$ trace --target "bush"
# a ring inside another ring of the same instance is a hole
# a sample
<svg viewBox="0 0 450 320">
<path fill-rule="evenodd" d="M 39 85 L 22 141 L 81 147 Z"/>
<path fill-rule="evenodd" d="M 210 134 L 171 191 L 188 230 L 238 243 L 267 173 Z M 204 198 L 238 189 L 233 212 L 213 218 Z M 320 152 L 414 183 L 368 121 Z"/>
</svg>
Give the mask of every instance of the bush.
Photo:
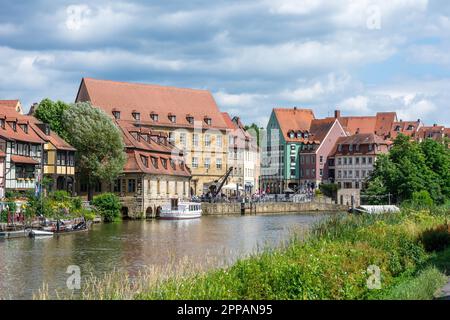
<svg viewBox="0 0 450 320">
<path fill-rule="evenodd" d="M 433 206 L 434 203 L 433 200 L 428 192 L 424 190 L 421 191 L 412 193 L 414 194 L 412 196 L 412 201 L 415 206 L 420 207 L 429 207 Z"/>
<path fill-rule="evenodd" d="M 120 217 L 120 212 L 121 204 L 118 197 L 112 193 L 105 193 L 94 197 L 92 204 L 95 206 L 97 212 L 102 216 L 104 221 L 107 222 L 117 221 Z"/>
<path fill-rule="evenodd" d="M 423 243 L 425 248 L 428 252 L 437 251 L 441 251 L 445 249 L 450 246 L 450 225 L 445 224 L 432 229 L 426 230 L 421 236 L 421 240 Z"/>
</svg>

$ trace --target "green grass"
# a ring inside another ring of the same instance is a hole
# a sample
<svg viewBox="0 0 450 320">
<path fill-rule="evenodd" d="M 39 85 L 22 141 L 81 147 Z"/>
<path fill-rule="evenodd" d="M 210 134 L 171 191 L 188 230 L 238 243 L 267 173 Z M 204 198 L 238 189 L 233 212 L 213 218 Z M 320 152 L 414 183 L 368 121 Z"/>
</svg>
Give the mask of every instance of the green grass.
<svg viewBox="0 0 450 320">
<path fill-rule="evenodd" d="M 289 243 L 278 249 L 269 249 L 247 258 L 238 261 L 230 267 L 200 272 L 188 268 L 177 272 L 174 277 L 166 272 L 154 272 L 135 279 L 135 285 L 129 285 L 129 281 L 126 277 L 109 275 L 102 279 L 90 279 L 85 285 L 80 298 L 85 299 L 130 299 L 243 299 L 388 299 L 432 299 L 435 291 L 443 282 L 443 271 L 448 270 L 450 250 L 435 252 L 427 252 L 421 240 L 424 232 L 441 227 L 446 224 L 450 217 L 450 210 L 428 210 L 416 211 L 406 209 L 397 214 L 371 215 L 338 215 L 316 225 L 304 241 L 294 238 Z M 367 270 L 372 265 L 379 267 L 381 274 L 381 290 L 368 289 L 367 282 L 370 275 Z"/>
</svg>

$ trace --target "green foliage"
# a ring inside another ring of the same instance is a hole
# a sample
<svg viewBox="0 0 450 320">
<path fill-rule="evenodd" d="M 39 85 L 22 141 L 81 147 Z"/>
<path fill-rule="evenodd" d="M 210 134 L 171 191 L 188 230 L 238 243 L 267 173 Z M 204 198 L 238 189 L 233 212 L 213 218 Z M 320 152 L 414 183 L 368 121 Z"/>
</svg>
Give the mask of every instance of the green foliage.
<svg viewBox="0 0 450 320">
<path fill-rule="evenodd" d="M 88 176 L 91 187 L 98 181 L 112 181 L 122 172 L 126 159 L 124 151 L 124 145 L 120 131 L 113 122 L 111 118 L 98 108 L 93 107 L 88 103 L 79 103 L 71 105 L 64 113 L 62 117 L 64 125 L 64 129 L 67 133 L 69 142 L 77 149 L 77 164 L 83 176 Z"/>
<path fill-rule="evenodd" d="M 0 212 L 0 222 L 5 223 L 7 222 L 8 213 L 7 210 L 3 210 L 1 211 Z"/>
<path fill-rule="evenodd" d="M 388 191 L 384 184 L 383 180 L 379 177 L 375 177 L 375 178 L 370 180 L 367 187 L 362 194 L 365 204 L 372 205 L 379 205 L 386 204 L 386 196 L 385 196 L 388 192 Z"/>
<path fill-rule="evenodd" d="M 417 288 L 421 286 L 423 290 L 415 293 L 417 298 L 430 299 L 435 290 L 442 282 L 442 274 L 435 271 L 419 272 L 427 267 L 430 256 L 424 249 L 420 234 L 431 226 L 441 225 L 449 216 L 449 212 L 404 211 L 396 214 L 366 215 L 354 216 L 345 215 L 335 216 L 317 225 L 306 242 L 294 240 L 284 248 L 275 250 L 266 250 L 259 254 L 239 261 L 229 268 L 197 274 L 180 279 L 179 277 L 170 278 L 136 295 L 136 299 L 366 299 L 381 297 L 399 298 L 408 291 L 404 288 Z M 371 264 L 380 267 L 382 289 L 374 291 L 367 288 L 367 280 L 369 275 L 366 271 Z M 418 280 L 398 287 L 400 284 L 415 278 Z"/>
<path fill-rule="evenodd" d="M 243 128 L 247 131 L 254 137 L 256 138 L 258 148 L 260 145 L 260 129 L 257 124 L 253 123 L 249 126 L 247 125 Z"/>
<path fill-rule="evenodd" d="M 374 170 L 368 182 L 368 186 L 363 192 L 364 194 L 377 195 L 391 193 L 397 202 L 401 202 L 412 199 L 414 193 L 426 190 L 430 195 L 432 199 L 435 203 L 442 204 L 450 195 L 449 191 L 450 187 L 450 152 L 441 144 L 432 140 L 428 139 L 420 143 L 410 141 L 410 138 L 400 134 L 396 139 L 393 146 L 388 154 L 379 156 L 375 165 Z"/>
<path fill-rule="evenodd" d="M 412 201 L 415 206 L 419 207 L 423 207 L 427 208 L 428 207 L 432 207 L 434 203 L 433 200 L 428 192 L 424 190 L 421 191 L 412 193 L 414 194 L 412 196 Z"/>
<path fill-rule="evenodd" d="M 120 219 L 120 214 L 121 204 L 119 198 L 113 193 L 105 193 L 94 197 L 93 202 L 92 202 L 95 207 L 97 212 L 102 216 L 105 222 L 111 222 L 116 221 Z"/>
<path fill-rule="evenodd" d="M 326 196 L 331 198 L 335 198 L 337 194 L 338 189 L 339 189 L 338 185 L 333 183 L 323 183 L 319 185 L 319 187 L 320 191 Z"/>
<path fill-rule="evenodd" d="M 69 105 L 61 101 L 57 101 L 55 102 L 49 99 L 43 99 L 39 104 L 35 110 L 34 115 L 38 119 L 45 123 L 49 124 L 51 129 L 57 133 L 61 137 L 66 140 L 68 139 L 67 133 L 64 128 L 63 121 L 63 113 L 69 109 Z"/>
<path fill-rule="evenodd" d="M 426 250 L 430 252 L 433 251 L 440 251 L 445 249 L 450 246 L 450 226 L 447 224 L 443 224 L 445 225 L 438 226 L 434 228 L 427 230 L 421 235 L 421 240 L 423 243 Z"/>
</svg>

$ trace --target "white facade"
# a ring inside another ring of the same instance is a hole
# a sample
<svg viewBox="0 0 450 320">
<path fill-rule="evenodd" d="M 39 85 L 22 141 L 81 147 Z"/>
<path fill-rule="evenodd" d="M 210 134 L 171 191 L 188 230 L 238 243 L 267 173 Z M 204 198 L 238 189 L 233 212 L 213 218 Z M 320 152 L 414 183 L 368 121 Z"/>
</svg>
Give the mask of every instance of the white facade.
<svg viewBox="0 0 450 320">
<path fill-rule="evenodd" d="M 361 189 L 364 182 L 370 175 L 373 170 L 376 159 L 376 155 L 350 155 L 346 156 L 336 156 L 335 161 L 335 181 L 341 188 L 346 189 Z"/>
</svg>

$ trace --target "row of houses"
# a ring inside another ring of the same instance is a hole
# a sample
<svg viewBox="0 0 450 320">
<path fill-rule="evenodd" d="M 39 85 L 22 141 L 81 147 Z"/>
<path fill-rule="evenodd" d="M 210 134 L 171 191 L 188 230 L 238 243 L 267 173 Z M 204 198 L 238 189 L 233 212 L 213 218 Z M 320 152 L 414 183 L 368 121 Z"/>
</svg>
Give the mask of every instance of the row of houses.
<svg viewBox="0 0 450 320">
<path fill-rule="evenodd" d="M 233 167 L 227 182 L 236 184 L 239 189 L 251 193 L 258 189 L 259 155 L 256 139 L 246 131 L 239 118 L 221 112 L 209 91 L 83 78 L 74 102 L 89 102 L 110 116 L 122 134 L 127 160 L 122 173 L 114 183 L 98 183 L 94 193 L 113 192 L 119 194 L 123 207 L 123 214 L 130 217 L 153 216 L 166 200 L 174 197 L 183 198 L 207 193 L 209 185 L 219 180 Z M 88 186 L 86 180 L 76 174 L 75 149 L 51 131 L 47 124 L 40 122 L 32 115 L 34 108 L 25 116 L 19 101 L 5 101 L 0 101 L 0 119 L 2 125 L 0 131 L 0 196 L 4 199 L 6 191 L 38 190 L 44 179 L 51 179 L 51 189 L 65 190 L 81 196 L 87 196 Z"/>
<path fill-rule="evenodd" d="M 325 182 L 337 183 L 341 190 L 338 199 L 339 203 L 348 203 L 351 196 L 358 194 L 363 187 L 365 181 L 373 170 L 377 155 L 388 152 L 393 141 L 400 133 L 408 136 L 418 141 L 428 138 L 440 140 L 450 136 L 450 129 L 439 125 L 425 126 L 421 120 L 413 121 L 406 121 L 398 120 L 396 112 L 381 112 L 373 116 L 342 116 L 339 110 L 334 111 L 334 117 L 316 119 L 312 110 L 294 108 L 274 109 L 268 122 L 266 138 L 262 152 L 262 158 L 260 184 L 262 189 L 269 193 L 283 193 L 287 191 L 312 190 Z"/>
</svg>

